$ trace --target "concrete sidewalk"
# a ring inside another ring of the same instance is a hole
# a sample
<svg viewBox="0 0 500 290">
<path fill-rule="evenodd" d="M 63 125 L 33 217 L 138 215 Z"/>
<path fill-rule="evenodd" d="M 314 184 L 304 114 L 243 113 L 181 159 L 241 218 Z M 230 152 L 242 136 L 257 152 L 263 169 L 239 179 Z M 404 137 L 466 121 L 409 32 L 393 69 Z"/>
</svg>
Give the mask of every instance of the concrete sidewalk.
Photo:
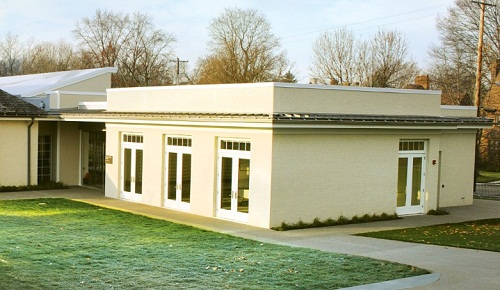
<svg viewBox="0 0 500 290">
<path fill-rule="evenodd" d="M 88 188 L 74 187 L 66 190 L 37 191 L 13 193 L 0 193 L 0 199 L 45 198 L 63 197 L 130 212 L 136 213 L 242 237 L 266 242 L 292 246 L 312 248 L 330 252 L 358 255 L 406 264 L 426 269 L 436 274 L 415 279 L 390 281 L 381 284 L 365 285 L 354 289 L 401 289 L 405 288 L 424 289 L 500 289 L 500 253 L 393 241 L 354 236 L 352 234 L 365 232 L 458 222 L 490 218 L 500 218 L 500 201 L 474 200 L 474 205 L 468 206 L 448 208 L 450 215 L 440 216 L 412 216 L 399 220 L 340 226 L 279 232 L 271 230 L 252 227 L 219 219 L 199 216 L 152 206 L 103 197 L 102 191 Z"/>
</svg>

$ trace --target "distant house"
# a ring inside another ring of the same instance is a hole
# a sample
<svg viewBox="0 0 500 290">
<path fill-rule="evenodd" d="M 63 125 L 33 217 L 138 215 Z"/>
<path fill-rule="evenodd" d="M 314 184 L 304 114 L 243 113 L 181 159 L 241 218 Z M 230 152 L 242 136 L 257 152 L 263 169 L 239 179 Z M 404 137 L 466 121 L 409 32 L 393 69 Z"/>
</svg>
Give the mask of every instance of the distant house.
<svg viewBox="0 0 500 290">
<path fill-rule="evenodd" d="M 476 117 L 475 107 L 440 106 L 440 91 L 391 89 L 274 83 L 128 88 L 109 89 L 111 68 L 102 69 L 103 75 L 80 79 L 83 84 L 77 90 L 70 87 L 50 88 L 45 97 L 43 93 L 29 94 L 18 91 L 22 98 L 44 101 L 50 110 L 47 116 L 26 116 L 16 126 L 18 139 L 6 142 L 15 158 L 0 156 L 0 177 L 10 168 L 4 163 L 25 162 L 26 133 L 32 120 L 32 157 L 31 166 L 32 182 L 61 181 L 67 184 L 103 187 L 106 196 L 187 212 L 192 214 L 226 219 L 268 229 L 281 223 L 310 222 L 317 218 L 322 219 L 381 213 L 422 214 L 440 207 L 472 204 L 475 138 L 477 129 L 490 127 L 493 120 Z M 9 118 L 0 118 L 0 129 L 6 135 L 13 134 Z M 15 173 L 14 183 L 26 183 L 25 168 Z"/>
</svg>

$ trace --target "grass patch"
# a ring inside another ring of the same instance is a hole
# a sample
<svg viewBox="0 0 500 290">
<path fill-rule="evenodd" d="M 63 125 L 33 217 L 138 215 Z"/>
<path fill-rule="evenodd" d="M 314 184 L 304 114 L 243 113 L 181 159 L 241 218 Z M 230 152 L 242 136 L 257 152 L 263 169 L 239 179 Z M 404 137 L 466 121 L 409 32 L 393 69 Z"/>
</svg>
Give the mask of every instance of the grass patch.
<svg viewBox="0 0 500 290">
<path fill-rule="evenodd" d="M 60 182 L 56 182 L 50 181 L 52 182 L 48 182 L 41 184 L 37 185 L 23 186 L 0 186 L 0 192 L 14 192 L 23 191 L 40 190 L 61 189 L 69 188 L 67 186 Z"/>
<path fill-rule="evenodd" d="M 402 219 L 396 214 L 391 214 L 383 213 L 379 215 L 375 214 L 372 215 L 366 214 L 360 217 L 356 215 L 350 219 L 343 216 L 341 216 L 336 220 L 330 218 L 322 221 L 317 218 L 309 223 L 304 222 L 300 220 L 296 223 L 290 223 L 282 222 L 280 226 L 271 228 L 274 230 L 283 231 L 308 228 L 312 228 L 343 225 L 348 224 L 366 223 L 370 222 L 391 220 L 398 219 Z"/>
<path fill-rule="evenodd" d="M 63 199 L 0 200 L 0 289 L 64 289 L 85 288 L 108 289 L 219 289 L 223 288 L 252 289 L 328 289 L 345 287 L 425 274 L 426 271 L 409 266 L 366 258 L 263 243 L 133 214 Z"/>
<path fill-rule="evenodd" d="M 500 201 L 500 196 L 486 196 L 474 195 L 474 199 L 490 200 L 495 201 Z"/>
<path fill-rule="evenodd" d="M 500 179 L 500 172 L 481 171 L 480 171 L 478 176 L 476 182 L 481 183 L 486 183 L 494 181 L 499 181 Z"/>
<path fill-rule="evenodd" d="M 367 233 L 357 234 L 360 236 L 420 243 L 465 248 L 500 252 L 500 219 L 486 219 L 476 221 L 420 227 L 414 228 L 394 230 Z"/>
</svg>

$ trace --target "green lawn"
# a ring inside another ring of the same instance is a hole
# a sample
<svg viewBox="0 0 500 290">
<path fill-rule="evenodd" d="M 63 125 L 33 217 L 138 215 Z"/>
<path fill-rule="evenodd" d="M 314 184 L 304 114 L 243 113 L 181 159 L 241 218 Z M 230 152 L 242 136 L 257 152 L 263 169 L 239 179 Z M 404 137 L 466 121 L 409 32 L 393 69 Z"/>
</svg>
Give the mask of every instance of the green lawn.
<svg viewBox="0 0 500 290">
<path fill-rule="evenodd" d="M 123 212 L 63 199 L 39 199 L 31 200 L 0 201 L 0 289 L 67 289 L 82 288 L 105 289 L 220 289 L 224 288 L 249 289 L 330 289 L 370 283 L 424 274 L 428 272 L 410 266 L 359 257 L 328 253 L 314 250 L 267 244 Z"/>
<path fill-rule="evenodd" d="M 480 171 L 478 176 L 477 178 L 477 182 L 481 183 L 485 183 L 489 182 L 496 181 L 500 180 L 500 172 L 496 172 Z"/>
<path fill-rule="evenodd" d="M 482 220 L 460 223 L 421 227 L 405 229 L 365 233 L 358 235 L 363 236 L 411 242 L 457 247 L 500 252 L 500 219 L 487 219 Z"/>
</svg>

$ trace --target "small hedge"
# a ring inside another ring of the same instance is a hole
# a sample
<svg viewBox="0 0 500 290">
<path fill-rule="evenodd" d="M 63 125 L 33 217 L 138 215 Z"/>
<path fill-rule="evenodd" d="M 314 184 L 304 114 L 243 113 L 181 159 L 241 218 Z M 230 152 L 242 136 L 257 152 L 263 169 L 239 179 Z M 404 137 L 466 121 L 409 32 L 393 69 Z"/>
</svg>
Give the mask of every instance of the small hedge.
<svg viewBox="0 0 500 290">
<path fill-rule="evenodd" d="M 284 231 L 297 229 L 312 228 L 332 226 L 363 223 L 379 221 L 393 220 L 398 219 L 402 219 L 396 214 L 391 214 L 383 213 L 379 215 L 375 214 L 372 215 L 366 214 L 360 217 L 356 215 L 350 219 L 347 218 L 341 215 L 337 220 L 331 218 L 321 221 L 316 217 L 311 223 L 307 223 L 300 220 L 296 223 L 289 224 L 283 221 L 280 226 L 271 228 L 274 230 L 279 231 Z"/>
<path fill-rule="evenodd" d="M 427 214 L 430 215 L 447 215 L 450 213 L 447 210 L 440 208 L 436 209 L 429 210 Z"/>
<path fill-rule="evenodd" d="M 0 186 L 0 192 L 11 192 L 26 191 L 41 190 L 60 189 L 64 189 L 69 187 L 60 182 L 56 182 L 50 181 L 51 182 L 46 182 L 42 184 L 37 185 L 25 186 Z"/>
</svg>

